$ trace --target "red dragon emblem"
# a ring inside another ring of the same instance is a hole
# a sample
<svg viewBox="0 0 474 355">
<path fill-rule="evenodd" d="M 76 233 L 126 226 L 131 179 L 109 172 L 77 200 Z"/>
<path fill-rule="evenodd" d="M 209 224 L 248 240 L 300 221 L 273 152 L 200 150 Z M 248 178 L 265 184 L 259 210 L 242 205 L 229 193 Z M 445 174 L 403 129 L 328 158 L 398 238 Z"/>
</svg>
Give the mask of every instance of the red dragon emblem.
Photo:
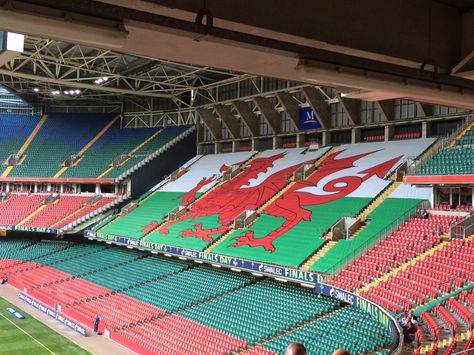
<svg viewBox="0 0 474 355">
<path fill-rule="evenodd" d="M 246 231 L 244 235 L 235 237 L 235 242 L 230 246 L 237 247 L 245 245 L 252 247 L 260 246 L 269 251 L 274 252 L 273 241 L 281 235 L 287 232 L 303 220 L 307 221 L 311 219 L 311 211 L 302 207 L 306 205 L 323 204 L 343 197 L 355 191 L 361 184 L 372 176 L 376 176 L 382 179 L 393 166 L 400 160 L 400 156 L 359 172 L 355 175 L 336 178 L 326 183 L 321 189 L 328 194 L 320 195 L 299 191 L 303 188 L 315 186 L 326 177 L 339 171 L 355 167 L 354 162 L 375 152 L 364 153 L 345 158 L 335 159 L 344 151 L 340 151 L 331 154 L 322 161 L 317 170 L 304 181 L 296 182 L 274 201 L 265 208 L 264 212 L 275 217 L 281 217 L 285 220 L 281 226 L 262 237 L 255 238 L 253 231 Z M 276 160 L 283 158 L 285 154 L 281 153 L 267 158 L 256 158 L 252 160 L 244 167 L 242 172 L 232 179 L 221 184 L 196 201 L 191 207 L 189 211 L 178 219 L 164 224 L 157 230 L 162 234 L 167 234 L 169 226 L 190 217 L 194 220 L 200 217 L 218 214 L 218 221 L 220 225 L 214 228 L 203 229 L 202 224 L 195 224 L 192 229 L 183 230 L 180 237 L 193 237 L 200 238 L 206 241 L 213 241 L 212 235 L 220 235 L 230 230 L 232 221 L 244 210 L 256 210 L 288 184 L 288 178 L 300 165 L 312 162 L 299 163 L 281 170 L 269 176 L 257 186 L 249 187 L 251 180 L 257 178 L 259 174 L 264 173 L 271 167 Z M 195 201 L 195 194 L 199 188 L 213 180 L 214 176 L 208 179 L 203 178 L 196 187 L 186 193 L 182 203 Z"/>
</svg>

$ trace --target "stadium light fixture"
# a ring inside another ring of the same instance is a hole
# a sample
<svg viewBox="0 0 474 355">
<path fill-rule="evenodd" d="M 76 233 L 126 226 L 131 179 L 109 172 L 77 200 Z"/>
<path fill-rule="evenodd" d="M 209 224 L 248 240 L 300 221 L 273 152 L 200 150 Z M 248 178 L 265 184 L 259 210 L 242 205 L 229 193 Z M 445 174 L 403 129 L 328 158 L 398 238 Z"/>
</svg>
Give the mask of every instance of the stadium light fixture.
<svg viewBox="0 0 474 355">
<path fill-rule="evenodd" d="M 75 92 L 74 93 L 77 95 L 81 93 L 82 92 L 78 89 L 77 89 L 73 91 Z"/>
<path fill-rule="evenodd" d="M 33 91 L 37 93 L 38 91 L 39 93 L 39 88 L 35 87 L 34 89 L 33 87 Z"/>
</svg>

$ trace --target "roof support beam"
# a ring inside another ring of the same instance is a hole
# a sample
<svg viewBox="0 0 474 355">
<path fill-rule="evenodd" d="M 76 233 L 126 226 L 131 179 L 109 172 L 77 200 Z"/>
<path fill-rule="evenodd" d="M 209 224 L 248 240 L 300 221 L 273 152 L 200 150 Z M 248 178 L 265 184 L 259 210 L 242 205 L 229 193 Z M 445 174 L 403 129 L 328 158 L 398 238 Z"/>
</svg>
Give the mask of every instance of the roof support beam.
<svg viewBox="0 0 474 355">
<path fill-rule="evenodd" d="M 305 97 L 307 101 L 313 110 L 316 114 L 320 122 L 321 126 L 325 129 L 330 129 L 332 125 L 331 124 L 331 113 L 330 106 L 325 100 L 325 98 L 318 88 L 310 87 L 304 87 L 302 90 Z"/>
<path fill-rule="evenodd" d="M 230 107 L 225 105 L 215 105 L 214 107 L 217 113 L 221 119 L 223 124 L 229 131 L 233 138 L 236 139 L 240 138 L 240 124 L 237 118 L 233 115 Z"/>
<path fill-rule="evenodd" d="M 208 128 L 216 140 L 218 140 L 222 139 L 222 132 L 221 123 L 214 117 L 212 109 L 201 108 L 197 108 L 197 113 L 206 127 Z"/>
<path fill-rule="evenodd" d="M 279 113 L 275 109 L 272 103 L 267 99 L 263 97 L 254 97 L 254 101 L 257 106 L 263 117 L 271 128 L 274 134 L 278 134 L 281 133 L 281 118 Z"/>
<path fill-rule="evenodd" d="M 394 121 L 394 100 L 383 100 L 379 101 L 375 101 L 375 105 L 381 113 L 381 115 L 382 119 L 386 122 L 390 122 Z"/>
<path fill-rule="evenodd" d="M 348 116 L 353 125 L 359 125 L 361 122 L 360 112 L 361 110 L 361 101 L 359 100 L 354 99 L 344 98 L 339 94 L 337 96 L 341 105 L 342 105 L 344 111 Z"/>
<path fill-rule="evenodd" d="M 253 138 L 254 137 L 258 137 L 260 133 L 260 129 L 259 120 L 257 116 L 253 113 L 248 104 L 242 101 L 236 101 L 233 103 L 242 120 L 249 130 Z"/>
<path fill-rule="evenodd" d="M 424 117 L 432 116 L 433 114 L 433 105 L 425 103 L 420 102 L 416 102 L 416 105 L 417 109 L 421 114 Z"/>
<path fill-rule="evenodd" d="M 173 99 L 173 95 L 149 92 L 147 91 L 135 90 L 119 88 L 108 86 L 95 85 L 77 81 L 56 79 L 56 78 L 18 72 L 4 69 L 0 69 L 0 75 L 7 75 L 12 77 L 54 84 L 61 85 L 68 88 L 73 88 L 88 89 L 96 91 L 106 92 L 119 94 L 123 94 L 144 96 L 166 98 Z"/>
<path fill-rule="evenodd" d="M 292 95 L 286 92 L 278 92 L 277 95 L 278 99 L 285 110 L 287 114 L 294 126 L 293 128 L 298 129 L 299 123 L 299 107 L 298 103 L 292 96 Z"/>
</svg>

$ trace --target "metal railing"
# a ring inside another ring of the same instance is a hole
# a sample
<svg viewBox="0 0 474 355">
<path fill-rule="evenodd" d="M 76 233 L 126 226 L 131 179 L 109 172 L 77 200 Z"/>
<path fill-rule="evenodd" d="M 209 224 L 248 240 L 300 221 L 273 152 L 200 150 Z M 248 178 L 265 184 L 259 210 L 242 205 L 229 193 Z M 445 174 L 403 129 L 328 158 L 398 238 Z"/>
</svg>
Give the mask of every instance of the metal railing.
<svg viewBox="0 0 474 355">
<path fill-rule="evenodd" d="M 441 150 L 446 149 L 447 146 L 456 141 L 457 136 L 465 129 L 474 121 L 474 115 L 468 115 L 463 124 L 459 128 L 452 132 L 449 136 L 439 139 L 427 152 L 418 158 L 409 163 L 407 167 L 407 175 L 416 175 L 425 164 L 436 154 Z"/>
<path fill-rule="evenodd" d="M 459 238 L 463 239 L 473 234 L 474 234 L 474 215 L 472 215 L 458 223 L 450 228 L 450 237 L 453 238 Z"/>
<path fill-rule="evenodd" d="M 422 201 L 414 207 L 409 209 L 400 216 L 394 220 L 377 232 L 364 243 L 360 246 L 355 249 L 345 256 L 340 258 L 338 262 L 331 267 L 330 269 L 325 271 L 324 273 L 329 274 L 333 274 L 337 270 L 344 267 L 351 261 L 375 246 L 377 244 L 373 243 L 378 240 L 382 241 L 384 236 L 388 236 L 389 235 L 399 228 L 399 226 L 415 214 L 418 209 L 424 209 L 429 208 L 429 201 Z"/>
</svg>

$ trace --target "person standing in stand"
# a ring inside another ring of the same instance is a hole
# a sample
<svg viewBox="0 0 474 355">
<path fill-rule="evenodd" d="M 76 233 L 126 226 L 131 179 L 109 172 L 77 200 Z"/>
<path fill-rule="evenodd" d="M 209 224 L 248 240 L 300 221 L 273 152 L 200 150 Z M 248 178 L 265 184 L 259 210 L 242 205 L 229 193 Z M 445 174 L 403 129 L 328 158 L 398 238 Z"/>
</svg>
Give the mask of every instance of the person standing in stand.
<svg viewBox="0 0 474 355">
<path fill-rule="evenodd" d="M 98 332 L 98 328 L 100 323 L 100 318 L 98 314 L 96 314 L 94 321 L 94 332 Z"/>
</svg>

